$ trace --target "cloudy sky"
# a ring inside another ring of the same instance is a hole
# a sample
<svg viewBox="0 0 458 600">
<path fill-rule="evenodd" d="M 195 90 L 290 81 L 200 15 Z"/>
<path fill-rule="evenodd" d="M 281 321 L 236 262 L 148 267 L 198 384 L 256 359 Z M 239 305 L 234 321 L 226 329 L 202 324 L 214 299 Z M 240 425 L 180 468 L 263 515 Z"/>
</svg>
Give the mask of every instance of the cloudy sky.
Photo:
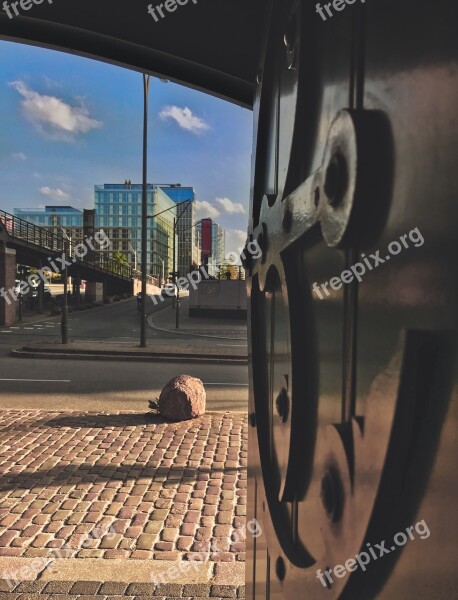
<svg viewBox="0 0 458 600">
<path fill-rule="evenodd" d="M 9 212 L 15 207 L 36 207 L 48 204 L 71 205 L 79 209 L 93 207 L 93 185 L 108 182 L 141 182 L 141 160 L 143 97 L 141 74 L 103 63 L 41 48 L 0 41 L 0 110 L 1 120 L 0 147 L 0 166 L 2 189 L 0 208 Z M 248 211 L 252 132 L 252 112 L 196 91 L 154 79 L 150 88 L 149 181 L 164 183 L 179 183 L 196 188 L 198 217 L 210 217 L 226 229 L 226 252 L 233 251 L 245 240 Z"/>
</svg>

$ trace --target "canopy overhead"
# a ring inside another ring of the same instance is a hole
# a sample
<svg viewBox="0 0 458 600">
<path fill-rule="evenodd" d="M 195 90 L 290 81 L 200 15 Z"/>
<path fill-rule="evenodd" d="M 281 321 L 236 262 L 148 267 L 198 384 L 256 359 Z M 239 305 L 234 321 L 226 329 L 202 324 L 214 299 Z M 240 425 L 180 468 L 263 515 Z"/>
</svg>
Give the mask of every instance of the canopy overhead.
<svg viewBox="0 0 458 600">
<path fill-rule="evenodd" d="M 268 14 L 269 0 L 167 0 L 150 2 L 142 0 L 43 0 L 43 4 L 35 5 L 29 0 L 20 3 L 7 1 L 12 18 L 0 9 L 0 38 L 43 46 L 101 59 L 113 63 L 156 74 L 177 82 L 208 92 L 244 106 L 251 107 L 258 60 L 261 48 L 265 18 Z M 21 4 L 27 6 L 30 1 L 30 8 L 26 11 L 21 8 Z M 148 13 L 148 5 L 155 9 L 154 14 Z M 11 4 L 16 4 L 17 17 Z M 167 11 L 165 4 L 173 11 Z"/>
</svg>

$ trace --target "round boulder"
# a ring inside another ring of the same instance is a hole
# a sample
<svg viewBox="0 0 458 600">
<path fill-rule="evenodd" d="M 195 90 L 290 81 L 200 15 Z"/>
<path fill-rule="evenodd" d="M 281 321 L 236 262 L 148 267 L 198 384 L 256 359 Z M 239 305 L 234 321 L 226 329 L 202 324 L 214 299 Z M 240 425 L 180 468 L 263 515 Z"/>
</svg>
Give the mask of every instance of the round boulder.
<svg viewBox="0 0 458 600">
<path fill-rule="evenodd" d="M 164 418 L 175 421 L 180 421 L 187 420 L 201 416 L 205 413 L 206 401 L 206 393 L 203 383 L 200 379 L 187 375 L 179 375 L 168 382 L 163 389 L 159 398 L 159 412 Z"/>
</svg>

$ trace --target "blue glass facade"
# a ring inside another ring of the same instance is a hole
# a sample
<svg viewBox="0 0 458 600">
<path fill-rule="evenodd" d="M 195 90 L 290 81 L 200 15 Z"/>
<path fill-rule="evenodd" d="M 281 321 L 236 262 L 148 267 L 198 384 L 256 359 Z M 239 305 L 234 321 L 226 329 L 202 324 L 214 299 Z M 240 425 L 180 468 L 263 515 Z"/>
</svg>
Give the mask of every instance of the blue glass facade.
<svg viewBox="0 0 458 600">
<path fill-rule="evenodd" d="M 178 205 L 177 212 L 179 219 L 177 226 L 178 247 L 177 250 L 177 269 L 180 275 L 184 276 L 190 269 L 193 262 L 198 262 L 198 256 L 195 227 L 196 223 L 195 208 L 195 193 L 194 188 L 190 187 L 174 186 L 161 186 L 161 189 Z M 179 203 L 190 201 L 193 203 L 184 208 L 179 208 Z"/>
<path fill-rule="evenodd" d="M 110 184 L 96 185 L 94 189 L 95 226 L 98 230 L 102 229 L 111 241 L 110 252 L 122 252 L 132 267 L 137 266 L 140 270 L 141 249 L 142 184 Z M 155 219 L 148 219 L 147 239 L 148 251 L 148 258 L 147 263 L 148 273 L 161 279 L 163 273 L 167 279 L 168 273 L 172 270 L 173 220 L 176 215 L 176 204 L 162 189 L 153 184 L 147 184 L 147 197 L 148 215 L 153 215 L 165 211 Z"/>
</svg>

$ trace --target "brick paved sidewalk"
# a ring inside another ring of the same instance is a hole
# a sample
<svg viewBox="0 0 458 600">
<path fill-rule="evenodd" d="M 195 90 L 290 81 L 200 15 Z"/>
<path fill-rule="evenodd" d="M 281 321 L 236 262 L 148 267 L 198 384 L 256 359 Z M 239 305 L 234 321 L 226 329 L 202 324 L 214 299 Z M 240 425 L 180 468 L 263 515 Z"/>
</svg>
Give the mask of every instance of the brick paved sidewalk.
<svg viewBox="0 0 458 600">
<path fill-rule="evenodd" d="M 206 559 L 213 561 L 244 561 L 244 542 L 230 540 L 234 530 L 243 530 L 245 524 L 247 433 L 246 415 L 236 413 L 210 413 L 195 421 L 170 424 L 153 415 L 129 412 L 108 414 L 70 412 L 18 411 L 0 411 L 0 556 L 17 557 L 47 557 L 56 549 L 67 549 L 73 558 L 192 560 L 194 552 L 204 552 Z M 96 527 L 98 531 L 112 531 L 110 535 L 90 536 Z"/>
<path fill-rule="evenodd" d="M 245 599 L 245 586 L 188 584 L 187 585 L 167 584 L 160 590 L 152 591 L 151 584 L 143 583 L 131 583 L 80 581 L 42 581 L 22 582 L 16 585 L 12 591 L 6 581 L 0 579 L 0 600 L 34 600 L 84 600 L 149 600 L 153 597 L 157 600 L 174 600 L 178 598 L 182 600 L 208 598 L 215 600 L 231 598 Z"/>
</svg>

